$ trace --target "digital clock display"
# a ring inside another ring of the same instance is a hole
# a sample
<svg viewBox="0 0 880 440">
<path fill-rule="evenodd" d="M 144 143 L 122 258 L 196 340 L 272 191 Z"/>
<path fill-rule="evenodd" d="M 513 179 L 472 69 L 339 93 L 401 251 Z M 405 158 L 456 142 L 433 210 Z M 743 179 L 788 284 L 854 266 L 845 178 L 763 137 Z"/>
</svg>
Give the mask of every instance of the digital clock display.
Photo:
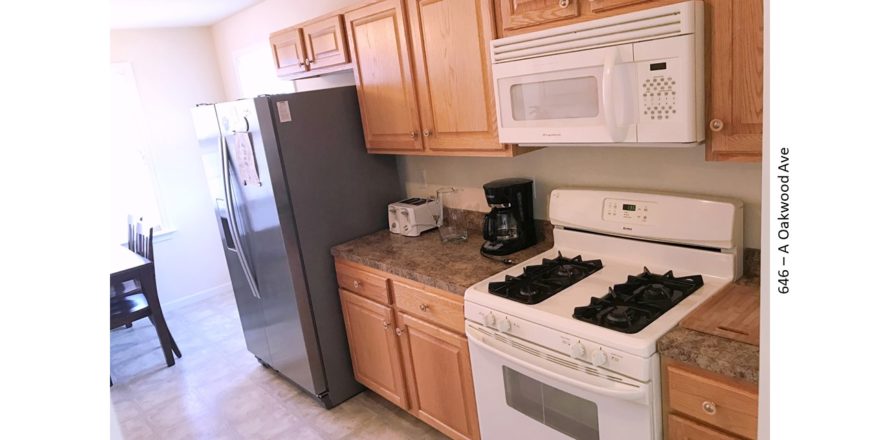
<svg viewBox="0 0 880 440">
<path fill-rule="evenodd" d="M 636 205 L 632 204 L 623 204 L 622 206 L 624 211 L 636 211 Z"/>
</svg>

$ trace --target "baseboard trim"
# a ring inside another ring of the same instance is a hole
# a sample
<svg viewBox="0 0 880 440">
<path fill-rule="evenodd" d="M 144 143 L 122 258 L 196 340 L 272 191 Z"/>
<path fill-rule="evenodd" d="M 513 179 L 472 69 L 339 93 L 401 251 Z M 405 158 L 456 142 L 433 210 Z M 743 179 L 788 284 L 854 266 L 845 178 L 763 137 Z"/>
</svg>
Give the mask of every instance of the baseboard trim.
<svg viewBox="0 0 880 440">
<path fill-rule="evenodd" d="M 223 294 L 232 294 L 232 286 L 230 282 L 228 282 L 217 286 L 199 291 L 190 295 L 162 304 L 162 307 L 167 310 L 171 310 L 195 303 L 209 298 Z"/>
</svg>

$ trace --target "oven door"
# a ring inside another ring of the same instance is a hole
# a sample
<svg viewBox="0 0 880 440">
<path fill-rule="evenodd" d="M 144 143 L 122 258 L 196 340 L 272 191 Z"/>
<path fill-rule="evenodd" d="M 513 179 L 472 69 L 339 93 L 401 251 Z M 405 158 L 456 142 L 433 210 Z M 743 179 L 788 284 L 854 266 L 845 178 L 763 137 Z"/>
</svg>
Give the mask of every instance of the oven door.
<svg viewBox="0 0 880 440">
<path fill-rule="evenodd" d="M 655 391 L 650 384 L 611 374 L 598 373 L 588 364 L 560 356 L 555 352 L 519 339 L 511 338 L 480 325 L 468 321 L 466 325 L 482 439 L 488 440 L 512 438 L 602 440 L 659 440 L 662 434 L 656 410 Z"/>
<path fill-rule="evenodd" d="M 636 113 L 637 97 L 636 70 L 633 60 L 633 44 L 632 44 L 497 63 L 493 65 L 498 109 L 500 142 L 526 144 L 557 143 L 636 143 Z"/>
</svg>

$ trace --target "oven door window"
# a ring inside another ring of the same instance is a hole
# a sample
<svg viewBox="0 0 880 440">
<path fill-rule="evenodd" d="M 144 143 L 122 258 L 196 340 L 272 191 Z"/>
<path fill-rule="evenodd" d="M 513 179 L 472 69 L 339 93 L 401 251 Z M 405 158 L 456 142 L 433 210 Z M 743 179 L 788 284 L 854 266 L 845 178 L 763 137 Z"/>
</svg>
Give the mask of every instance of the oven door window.
<svg viewBox="0 0 880 440">
<path fill-rule="evenodd" d="M 594 76 L 583 76 L 579 77 L 517 84 L 511 86 L 510 91 L 511 111 L 514 121 L 539 120 L 555 120 L 595 118 L 599 113 L 598 79 Z"/>
<path fill-rule="evenodd" d="M 599 440 L 598 411 L 596 403 L 576 396 L 545 384 L 508 367 L 504 366 L 503 371 L 504 383 L 507 405 L 539 422 L 560 432 L 579 440 Z"/>
</svg>

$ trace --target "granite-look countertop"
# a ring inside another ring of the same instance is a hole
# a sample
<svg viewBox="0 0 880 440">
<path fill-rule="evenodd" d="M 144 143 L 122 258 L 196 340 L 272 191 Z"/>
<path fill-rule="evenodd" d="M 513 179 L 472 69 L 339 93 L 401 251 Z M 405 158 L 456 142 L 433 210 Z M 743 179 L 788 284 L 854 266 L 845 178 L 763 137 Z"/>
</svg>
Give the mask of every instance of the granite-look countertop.
<svg viewBox="0 0 880 440">
<path fill-rule="evenodd" d="M 661 355 L 710 371 L 757 384 L 759 380 L 759 347 L 741 342 L 677 326 L 658 340 L 657 349 Z M 735 283 L 758 288 L 761 280 L 752 271 L 746 270 L 746 274 Z"/>
<path fill-rule="evenodd" d="M 509 267 L 509 265 L 482 257 L 479 251 L 483 241 L 482 235 L 476 231 L 470 231 L 467 241 L 458 243 L 442 243 L 437 229 L 423 233 L 417 237 L 409 237 L 390 233 L 385 229 L 333 247 L 330 252 L 333 256 L 370 267 L 456 294 L 463 295 L 468 287 Z M 544 234 L 538 234 L 549 238 L 541 240 L 534 246 L 504 257 L 514 260 L 515 264 L 525 260 L 552 247 L 552 234 Z"/>
</svg>

